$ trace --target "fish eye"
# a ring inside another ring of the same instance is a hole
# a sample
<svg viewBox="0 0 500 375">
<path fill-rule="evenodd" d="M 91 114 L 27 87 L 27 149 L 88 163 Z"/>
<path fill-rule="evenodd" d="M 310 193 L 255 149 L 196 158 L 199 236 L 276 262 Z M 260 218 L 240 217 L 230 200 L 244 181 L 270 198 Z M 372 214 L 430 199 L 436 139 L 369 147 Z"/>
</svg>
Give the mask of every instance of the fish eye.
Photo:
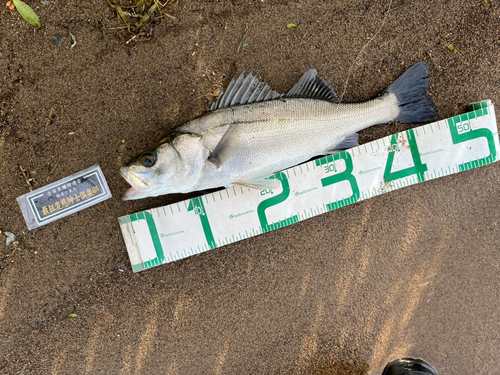
<svg viewBox="0 0 500 375">
<path fill-rule="evenodd" d="M 153 166 L 155 164 L 156 160 L 156 158 L 154 154 L 150 152 L 146 152 L 141 155 L 140 160 L 143 165 L 144 166 L 148 168 Z"/>
</svg>

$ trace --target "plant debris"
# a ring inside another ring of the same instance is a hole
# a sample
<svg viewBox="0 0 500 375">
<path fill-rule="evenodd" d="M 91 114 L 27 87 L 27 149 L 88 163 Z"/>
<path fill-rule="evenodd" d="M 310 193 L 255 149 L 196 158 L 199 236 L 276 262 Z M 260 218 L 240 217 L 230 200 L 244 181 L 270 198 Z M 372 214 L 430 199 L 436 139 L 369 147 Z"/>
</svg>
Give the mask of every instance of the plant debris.
<svg viewBox="0 0 500 375">
<path fill-rule="evenodd" d="M 7 238 L 6 239 L 6 244 L 7 246 L 13 242 L 15 241 L 15 235 L 11 232 L 6 231 L 4 233 Z"/>
<path fill-rule="evenodd" d="M 71 42 L 71 47 L 69 48 L 73 48 L 76 44 L 77 43 L 76 41 L 76 37 L 71 33 L 70 32 Z"/>
<path fill-rule="evenodd" d="M 458 53 L 458 50 L 450 44 L 446 44 L 445 47 L 447 47 L 450 51 L 454 53 Z"/>
<path fill-rule="evenodd" d="M 150 33 L 146 33 L 142 31 L 143 28 L 152 24 L 152 22 L 161 18 L 168 17 L 177 20 L 174 16 L 163 12 L 164 10 L 172 8 L 176 6 L 179 0 L 166 0 L 164 4 L 157 0 L 137 0 L 130 6 L 130 1 L 122 0 L 108 0 L 109 4 L 115 11 L 124 24 L 126 29 L 133 34 L 146 35 L 150 35 Z"/>
<path fill-rule="evenodd" d="M 9 0 L 6 5 L 12 10 L 16 8 L 20 14 L 27 22 L 36 27 L 39 28 L 41 27 L 40 19 L 33 9 L 21 0 Z"/>
<path fill-rule="evenodd" d="M 33 191 L 32 186 L 33 181 L 34 183 L 34 178 L 30 177 L 30 173 L 24 169 L 21 165 L 19 165 L 22 175 L 28 186 L 30 191 Z"/>
</svg>

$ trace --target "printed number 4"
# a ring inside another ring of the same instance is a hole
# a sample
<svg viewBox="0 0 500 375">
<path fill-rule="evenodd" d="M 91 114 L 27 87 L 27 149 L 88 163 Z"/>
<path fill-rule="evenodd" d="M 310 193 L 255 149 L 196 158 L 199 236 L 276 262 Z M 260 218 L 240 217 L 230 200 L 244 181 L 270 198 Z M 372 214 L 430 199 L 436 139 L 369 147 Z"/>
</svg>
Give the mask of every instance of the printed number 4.
<svg viewBox="0 0 500 375">
<path fill-rule="evenodd" d="M 416 174 L 418 178 L 418 182 L 422 182 L 426 180 L 424 174 L 428 169 L 426 164 L 421 162 L 420 155 L 415 137 L 414 130 L 411 129 L 406 132 L 414 166 L 401 170 L 393 172 L 392 171 L 393 162 L 397 147 L 398 134 L 392 135 L 390 149 L 384 173 L 384 181 L 387 182 L 407 177 Z"/>
</svg>

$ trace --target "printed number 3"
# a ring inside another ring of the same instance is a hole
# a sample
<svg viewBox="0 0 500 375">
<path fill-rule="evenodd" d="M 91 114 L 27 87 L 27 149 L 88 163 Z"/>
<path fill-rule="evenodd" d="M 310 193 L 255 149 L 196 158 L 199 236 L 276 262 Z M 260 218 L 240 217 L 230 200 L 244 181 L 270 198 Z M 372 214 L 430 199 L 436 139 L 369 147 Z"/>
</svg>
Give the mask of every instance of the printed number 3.
<svg viewBox="0 0 500 375">
<path fill-rule="evenodd" d="M 322 186 L 325 187 L 344 181 L 348 181 L 351 186 L 352 194 L 350 197 L 334 202 L 327 204 L 327 208 L 329 211 L 354 203 L 358 201 L 360 197 L 360 193 L 358 185 L 356 179 L 352 173 L 353 169 L 353 164 L 351 156 L 347 151 L 343 151 L 332 155 L 334 160 L 344 160 L 346 167 L 345 171 L 326 177 L 321 180 Z"/>
</svg>

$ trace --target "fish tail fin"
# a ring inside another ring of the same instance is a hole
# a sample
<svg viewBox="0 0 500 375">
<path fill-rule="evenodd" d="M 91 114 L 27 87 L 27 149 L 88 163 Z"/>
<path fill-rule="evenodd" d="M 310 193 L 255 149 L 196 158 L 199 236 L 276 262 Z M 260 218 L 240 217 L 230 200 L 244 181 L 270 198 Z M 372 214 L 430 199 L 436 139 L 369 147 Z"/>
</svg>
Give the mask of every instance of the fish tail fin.
<svg viewBox="0 0 500 375">
<path fill-rule="evenodd" d="M 399 115 L 392 121 L 397 121 L 405 123 L 420 123 L 431 122 L 437 119 L 437 108 L 430 98 L 426 94 L 429 84 L 429 74 L 427 66 L 425 62 L 419 62 L 411 67 L 405 72 L 394 82 L 385 89 L 382 93 L 391 93 L 395 94 L 398 101 L 399 111 Z"/>
</svg>

